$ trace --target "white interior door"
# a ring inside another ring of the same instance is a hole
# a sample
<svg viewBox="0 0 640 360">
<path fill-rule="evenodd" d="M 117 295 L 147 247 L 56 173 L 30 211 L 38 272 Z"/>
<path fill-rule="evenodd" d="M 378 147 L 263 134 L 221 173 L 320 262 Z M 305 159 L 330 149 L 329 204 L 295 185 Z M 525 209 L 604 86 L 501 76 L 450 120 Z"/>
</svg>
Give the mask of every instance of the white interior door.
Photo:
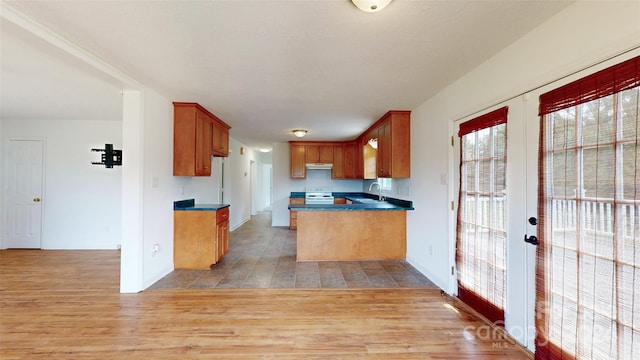
<svg viewBox="0 0 640 360">
<path fill-rule="evenodd" d="M 7 146 L 5 189 L 5 222 L 7 235 L 5 244 L 7 248 L 41 248 L 43 173 L 43 142 L 39 140 L 9 140 Z"/>
</svg>

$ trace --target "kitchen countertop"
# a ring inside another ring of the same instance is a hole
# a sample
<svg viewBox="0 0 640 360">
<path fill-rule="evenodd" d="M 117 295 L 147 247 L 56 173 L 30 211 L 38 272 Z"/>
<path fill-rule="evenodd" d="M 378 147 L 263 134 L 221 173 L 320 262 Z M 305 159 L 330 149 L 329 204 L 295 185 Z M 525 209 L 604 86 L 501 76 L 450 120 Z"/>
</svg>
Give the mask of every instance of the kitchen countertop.
<svg viewBox="0 0 640 360">
<path fill-rule="evenodd" d="M 366 193 L 333 193 L 333 197 L 342 197 L 355 202 L 352 204 L 289 204 L 289 210 L 298 211 L 317 210 L 315 211 L 330 210 L 358 210 L 362 211 L 391 210 L 415 210 L 411 201 L 392 198 L 387 198 L 386 201 L 377 202 L 377 196 Z"/>
<path fill-rule="evenodd" d="M 174 201 L 174 210 L 189 211 L 216 211 L 231 206 L 228 204 L 195 204 L 195 199 L 185 199 L 187 200 Z"/>
</svg>

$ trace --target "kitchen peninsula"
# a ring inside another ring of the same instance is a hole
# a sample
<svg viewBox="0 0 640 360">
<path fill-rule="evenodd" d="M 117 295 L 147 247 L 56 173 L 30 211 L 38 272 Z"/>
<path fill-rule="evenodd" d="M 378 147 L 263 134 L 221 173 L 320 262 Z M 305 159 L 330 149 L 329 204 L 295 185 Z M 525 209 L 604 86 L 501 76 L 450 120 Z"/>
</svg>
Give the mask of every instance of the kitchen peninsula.
<svg viewBox="0 0 640 360">
<path fill-rule="evenodd" d="M 406 210 L 413 210 L 412 202 L 403 200 L 389 198 L 385 201 L 378 201 L 368 194 L 359 193 L 355 194 L 339 195 L 347 199 L 348 204 L 289 204 L 289 210 L 297 212 L 297 261 L 352 261 L 375 260 L 403 260 L 406 256 Z"/>
</svg>

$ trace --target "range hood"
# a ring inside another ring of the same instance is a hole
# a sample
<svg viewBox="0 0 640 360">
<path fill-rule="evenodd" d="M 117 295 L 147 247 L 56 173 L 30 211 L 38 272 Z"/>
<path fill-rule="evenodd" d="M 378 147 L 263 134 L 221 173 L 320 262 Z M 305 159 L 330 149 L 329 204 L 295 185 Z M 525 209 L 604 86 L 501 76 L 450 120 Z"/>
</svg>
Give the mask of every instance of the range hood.
<svg viewBox="0 0 640 360">
<path fill-rule="evenodd" d="M 331 170 L 333 164 L 329 163 L 307 163 L 306 165 L 306 169 L 312 170 L 312 169 Z"/>
</svg>

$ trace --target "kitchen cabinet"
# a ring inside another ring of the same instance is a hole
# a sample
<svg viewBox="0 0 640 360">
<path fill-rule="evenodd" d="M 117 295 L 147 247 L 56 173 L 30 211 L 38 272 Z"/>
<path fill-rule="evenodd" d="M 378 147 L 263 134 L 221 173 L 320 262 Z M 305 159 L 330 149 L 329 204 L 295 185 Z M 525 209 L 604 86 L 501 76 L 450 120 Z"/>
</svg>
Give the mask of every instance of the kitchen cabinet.
<svg viewBox="0 0 640 360">
<path fill-rule="evenodd" d="M 297 211 L 290 211 L 290 224 L 289 229 L 292 230 L 296 230 L 297 228 Z M 303 198 L 290 198 L 290 204 L 305 204 L 305 199 Z"/>
<path fill-rule="evenodd" d="M 174 210 L 174 267 L 177 269 L 208 269 L 222 258 L 228 249 L 229 229 L 228 223 L 229 207 L 215 211 L 211 210 L 202 211 L 184 210 Z"/>
<path fill-rule="evenodd" d="M 334 204 L 347 204 L 347 199 L 345 198 L 334 198 Z"/>
<path fill-rule="evenodd" d="M 332 179 L 356 179 L 356 151 L 357 147 L 355 142 L 344 142 L 346 143 L 334 145 L 334 149 L 332 173 Z"/>
<path fill-rule="evenodd" d="M 217 251 L 216 262 L 220 261 L 224 255 L 228 252 L 229 246 L 229 208 L 225 208 L 217 211 L 216 214 L 216 235 Z"/>
<path fill-rule="evenodd" d="M 313 163 L 332 163 L 332 179 L 365 179 L 388 178 L 409 178 L 411 165 L 410 146 L 410 111 L 390 110 L 364 132 L 356 140 L 341 142 L 312 142 L 290 141 L 291 179 L 306 179 L 306 164 Z M 368 143 L 372 139 L 376 140 L 375 147 Z"/>
<path fill-rule="evenodd" d="M 173 172 L 174 176 L 210 176 L 211 172 L 211 149 L 212 123 L 211 118 L 204 109 L 195 104 L 174 103 L 174 141 Z"/>
<path fill-rule="evenodd" d="M 174 176 L 211 176 L 211 154 L 218 156 L 228 156 L 228 144 L 229 126 L 203 107 L 196 103 L 190 103 L 174 102 L 174 123 L 173 172 Z"/>
<path fill-rule="evenodd" d="M 334 153 L 333 143 L 329 144 L 306 144 L 305 149 L 306 153 L 305 154 L 306 163 L 333 163 L 333 151 Z"/>
<path fill-rule="evenodd" d="M 306 149 L 305 145 L 290 143 L 290 177 L 293 179 L 306 179 L 306 162 L 305 157 Z"/>
<path fill-rule="evenodd" d="M 376 171 L 377 177 L 386 178 L 406 178 L 410 177 L 410 169 L 411 165 L 410 154 L 410 111 L 388 111 L 377 123 L 377 142 L 376 165 Z"/>
<path fill-rule="evenodd" d="M 229 141 L 229 126 L 218 118 L 214 116 L 212 120 L 212 145 L 211 150 L 214 156 L 223 157 L 228 157 Z"/>
</svg>

